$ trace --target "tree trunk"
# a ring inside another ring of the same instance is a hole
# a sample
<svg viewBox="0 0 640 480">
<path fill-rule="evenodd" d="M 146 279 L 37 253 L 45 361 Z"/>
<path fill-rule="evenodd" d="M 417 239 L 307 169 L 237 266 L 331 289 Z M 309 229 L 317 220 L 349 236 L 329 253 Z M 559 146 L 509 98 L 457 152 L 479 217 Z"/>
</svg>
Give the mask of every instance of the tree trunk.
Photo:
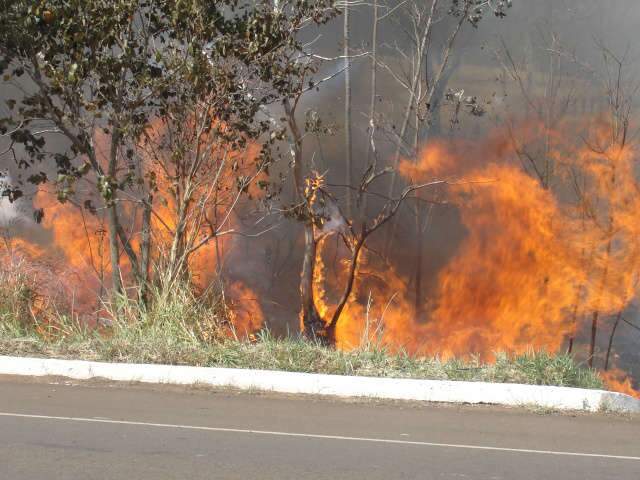
<svg viewBox="0 0 640 480">
<path fill-rule="evenodd" d="M 151 196 L 149 197 L 143 206 L 141 235 L 140 252 L 140 297 L 144 303 L 146 302 L 150 272 L 150 260 L 151 238 L 151 227 L 152 205 L 153 200 Z"/>
<path fill-rule="evenodd" d="M 112 288 L 114 295 L 120 295 L 123 291 L 120 268 L 119 264 L 120 256 L 118 234 L 118 219 L 115 205 L 108 206 L 108 227 L 109 245 L 112 280 Z"/>
<path fill-rule="evenodd" d="M 597 308 L 593 313 L 592 320 L 590 345 L 589 350 L 588 365 L 591 369 L 593 366 L 593 360 L 595 353 L 595 347 L 597 335 L 598 323 L 599 315 L 599 311 Z"/>
<path fill-rule="evenodd" d="M 622 309 L 617 314 L 615 322 L 610 335 L 606 356 L 604 370 L 608 371 L 609 367 L 610 357 L 611 352 L 614 338 L 617 328 L 622 317 Z"/>
<path fill-rule="evenodd" d="M 608 262 L 608 258 L 610 254 L 613 240 L 609 239 L 606 250 L 606 254 L 607 262 L 604 268 L 601 284 L 597 299 L 596 307 L 594 309 L 592 318 L 591 333 L 588 363 L 589 368 L 593 367 L 593 361 L 597 336 L 598 325 L 600 312 L 600 303 L 602 294 L 606 286 L 609 266 Z"/>
<path fill-rule="evenodd" d="M 117 190 L 112 191 L 112 198 L 107 200 L 108 204 L 108 224 L 109 240 L 110 256 L 112 276 L 112 288 L 115 295 L 123 293 L 123 287 L 120 267 L 119 232 L 120 228 L 117 210 Z M 117 171 L 117 155 L 120 137 L 120 133 L 117 124 L 113 128 L 110 145 L 108 169 L 108 176 L 111 182 L 115 182 Z"/>
<path fill-rule="evenodd" d="M 574 333 L 570 336 L 568 345 L 567 354 L 572 355 L 575 338 L 575 334 L 577 329 L 578 312 L 579 304 L 579 292 L 578 294 L 574 306 L 571 319 L 571 323 L 574 327 Z M 580 292 L 580 290 L 577 291 Z"/>
<path fill-rule="evenodd" d="M 315 304 L 313 294 L 313 283 L 316 261 L 317 242 L 314 237 L 313 225 L 309 223 L 305 225 L 304 230 L 305 241 L 303 263 L 301 274 L 300 285 L 301 313 L 301 327 L 306 338 L 327 343 L 324 320 L 320 317 Z"/>
<path fill-rule="evenodd" d="M 372 45 L 371 62 L 371 73 L 369 117 L 369 139 L 367 149 L 367 168 L 371 168 L 371 171 L 375 173 L 377 169 L 377 153 L 375 147 L 376 121 L 377 77 L 377 43 L 378 33 L 379 11 L 378 0 L 374 0 L 373 7 Z M 364 222 L 367 214 L 367 205 L 368 199 L 367 195 L 362 195 L 360 209 L 360 213 L 361 221 Z"/>
<path fill-rule="evenodd" d="M 344 29 L 343 36 L 345 64 L 345 157 L 346 179 L 346 185 L 351 186 L 353 181 L 352 176 L 353 169 L 352 162 L 352 152 L 351 105 L 351 70 L 350 47 L 350 9 L 347 4 L 344 9 Z M 352 196 L 351 189 L 347 187 L 346 196 L 346 212 L 348 217 L 352 218 Z"/>
<path fill-rule="evenodd" d="M 315 270 L 317 244 L 314 234 L 314 228 L 311 218 L 304 223 L 304 233 L 305 243 L 300 280 L 300 299 L 301 303 L 300 318 L 301 327 L 304 335 L 308 338 L 321 340 L 326 339 L 324 329 L 325 325 L 316 307 L 313 296 L 313 281 Z M 297 202 L 307 202 L 304 192 L 304 178 L 302 150 L 302 136 L 295 117 L 295 111 L 288 100 L 284 100 L 284 107 L 292 139 L 290 143 L 291 152 L 293 159 L 293 176 Z"/>
<path fill-rule="evenodd" d="M 420 204 L 416 204 L 415 218 L 416 234 L 416 262 L 415 285 L 415 308 L 414 310 L 416 319 L 420 316 L 422 309 L 422 298 L 423 260 L 423 243 L 422 214 L 422 209 Z"/>
<path fill-rule="evenodd" d="M 188 271 L 185 233 L 186 235 L 188 208 L 188 197 L 190 194 L 185 191 L 184 197 L 177 199 L 180 203 L 177 214 L 175 230 L 173 234 L 173 239 L 169 255 L 167 269 L 169 273 L 167 281 L 169 287 L 177 280 L 185 277 Z"/>
<path fill-rule="evenodd" d="M 330 322 L 327 326 L 326 333 L 327 340 L 331 345 L 335 345 L 336 341 L 336 327 L 342 313 L 352 293 L 358 266 L 359 258 L 362 248 L 366 240 L 367 234 L 363 226 L 363 231 L 360 238 L 355 245 L 352 252 L 352 256 L 350 262 L 350 269 L 344 291 Z"/>
</svg>

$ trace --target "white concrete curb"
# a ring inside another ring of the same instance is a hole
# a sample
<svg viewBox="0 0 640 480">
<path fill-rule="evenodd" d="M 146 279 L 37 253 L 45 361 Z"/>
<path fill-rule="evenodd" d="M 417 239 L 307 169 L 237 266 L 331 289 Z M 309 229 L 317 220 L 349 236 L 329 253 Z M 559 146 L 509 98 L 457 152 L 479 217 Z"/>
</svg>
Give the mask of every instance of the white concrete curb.
<svg viewBox="0 0 640 480">
<path fill-rule="evenodd" d="M 32 376 L 59 376 L 82 380 L 94 378 L 102 378 L 115 381 L 139 382 L 163 384 L 195 384 L 295 394 L 303 394 L 437 402 L 515 406 L 531 405 L 560 410 L 640 412 L 640 401 L 628 395 L 608 391 L 560 387 L 474 382 L 379 378 L 240 369 L 142 364 L 129 364 L 0 356 L 0 374 Z"/>
</svg>

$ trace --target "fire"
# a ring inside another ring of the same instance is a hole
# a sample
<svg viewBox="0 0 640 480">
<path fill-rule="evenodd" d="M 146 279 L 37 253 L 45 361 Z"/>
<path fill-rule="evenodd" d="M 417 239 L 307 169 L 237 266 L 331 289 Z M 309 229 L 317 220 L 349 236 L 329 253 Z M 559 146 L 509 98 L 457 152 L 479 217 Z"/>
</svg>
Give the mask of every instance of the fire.
<svg viewBox="0 0 640 480">
<path fill-rule="evenodd" d="M 45 211 L 39 226 L 27 218 L 31 232 L 36 231 L 38 235 L 26 234 L 4 243 L 3 264 L 16 256 L 32 265 L 38 265 L 64 281 L 71 314 L 93 325 L 98 314 L 105 315 L 102 304 L 110 286 L 111 274 L 108 227 L 100 200 L 93 202 L 94 212 L 79 205 L 92 196 L 80 191 L 75 200 L 59 203 L 54 194 L 39 190 L 33 201 L 34 207 Z M 154 201 L 152 221 L 152 262 L 159 264 L 171 247 L 171 231 L 176 228 L 177 213 L 175 191 L 170 171 L 162 171 L 149 157 L 146 163 L 156 170 L 158 188 Z M 233 251 L 233 236 L 224 236 L 206 243 L 189 257 L 188 263 L 194 287 L 200 291 L 205 291 L 217 277 L 224 257 Z M 232 280 L 226 287 L 226 298 L 237 311 L 229 312 L 236 334 L 243 337 L 261 329 L 264 318 L 256 294 L 240 280 Z M 231 184 L 235 176 L 229 171 L 240 163 L 238 159 L 234 165 L 231 161 L 220 176 L 219 201 L 206 213 L 213 218 L 221 219 L 219 226 L 225 230 L 231 230 L 239 224 L 238 212 L 226 210 L 234 199 L 235 185 Z M 140 214 L 134 204 L 124 204 L 120 211 L 128 230 L 133 232 L 131 239 L 134 248 L 139 248 Z M 100 161 L 104 162 L 109 138 L 97 131 L 95 140 Z M 187 233 L 198 240 L 208 233 L 209 226 L 203 222 L 193 224 L 195 229 Z M 122 276 L 129 277 L 131 269 L 126 255 L 121 251 Z M 258 153 L 256 145 L 251 145 L 241 154 L 253 159 Z M 197 195 L 207 195 L 207 185 L 201 185 Z M 255 186 L 249 186 L 249 194 L 259 195 Z M 162 135 L 159 125 L 152 129 L 156 136 Z"/>
<path fill-rule="evenodd" d="M 264 321 L 264 316 L 257 295 L 247 286 L 243 282 L 237 281 L 230 284 L 227 292 L 232 299 L 231 308 L 231 320 L 233 325 L 234 333 L 237 337 L 250 337 L 262 328 Z"/>
<path fill-rule="evenodd" d="M 98 309 L 100 290 L 99 272 L 108 272 L 108 266 L 103 262 L 99 265 L 102 246 L 100 235 L 93 235 L 100 229 L 99 220 L 91 216 L 84 216 L 80 209 L 69 203 L 61 204 L 52 196 L 43 191 L 39 191 L 33 201 L 35 208 L 45 208 L 46 212 L 40 225 L 36 225 L 31 219 L 23 217 L 14 225 L 4 227 L 7 236 L 2 249 L 2 269 L 15 268 L 29 276 L 34 287 L 34 293 L 38 298 L 35 316 L 41 316 L 47 321 L 51 319 L 55 308 L 61 308 L 74 315 L 81 311 L 85 316 L 89 316 Z M 23 228 L 26 233 L 19 235 Z"/>
<path fill-rule="evenodd" d="M 199 212 L 193 211 L 185 217 L 185 238 L 191 238 L 194 244 L 199 244 L 201 239 L 211 234 L 214 227 L 223 231 L 232 231 L 240 226 L 237 187 L 233 182 L 241 175 L 251 176 L 252 163 L 260 153 L 257 145 L 250 143 L 242 152 L 229 152 L 207 135 L 193 140 L 196 150 L 210 151 L 209 167 L 193 185 L 178 185 L 177 180 L 181 175 L 172 159 L 173 152 L 167 140 L 171 135 L 163 122 L 157 120 L 147 132 L 148 142 L 140 147 L 146 152 L 148 169 L 154 173 L 159 188 L 155 196 L 152 229 L 155 235 L 154 240 L 164 256 L 171 255 L 172 245 L 181 209 L 196 202 L 186 201 L 181 196 L 186 188 L 193 188 L 192 198 L 205 203 L 200 207 L 206 218 L 198 218 Z M 205 290 L 218 279 L 224 264 L 224 259 L 234 252 L 233 236 L 218 236 L 202 244 L 188 256 L 187 262 L 191 281 L 198 290 Z M 258 296 L 248 285 L 237 279 L 225 286 L 225 294 L 232 308 L 229 313 L 233 324 L 234 334 L 240 337 L 250 336 L 263 326 L 264 318 Z M 259 199 L 263 192 L 256 186 L 258 180 L 264 179 L 264 174 L 258 173 L 255 179 L 247 187 L 246 194 Z"/>
<path fill-rule="evenodd" d="M 461 208 L 462 222 L 469 232 L 457 254 L 439 275 L 436 307 L 431 313 L 437 338 L 448 337 L 446 353 L 458 354 L 463 351 L 478 352 L 485 356 L 495 350 L 522 352 L 531 347 L 558 351 L 567 334 L 572 333 L 573 325 L 565 320 L 570 315 L 583 274 L 570 249 L 558 207 L 549 193 L 541 189 L 535 181 L 514 167 L 491 165 L 483 172 L 496 181 L 482 186 L 463 186 L 458 194 L 469 194 L 471 199 Z"/>
<path fill-rule="evenodd" d="M 399 173 L 411 184 L 445 178 L 447 185 L 437 194 L 456 207 L 464 233 L 451 257 L 435 272 L 434 289 L 423 293 L 420 306 L 402 269 L 383 262 L 373 249 L 364 251 L 359 264 L 354 289 L 336 329 L 337 347 L 348 350 L 371 342 L 418 355 L 465 356 L 476 354 L 490 361 L 497 350 L 520 354 L 532 348 L 560 352 L 570 339 L 578 338 L 583 350 L 592 323 L 600 336 L 609 331 L 611 317 L 625 309 L 636 298 L 640 271 L 640 198 L 635 166 L 637 151 L 630 145 L 611 138 L 611 125 L 601 121 L 588 130 L 584 125 L 563 125 L 564 134 L 546 131 L 538 125 L 525 124 L 516 132 L 522 144 L 546 141 L 556 174 L 555 184 L 546 184 L 524 169 L 514 155 L 513 134 L 497 130 L 482 141 L 431 141 L 416 158 L 402 161 Z M 93 214 L 70 202 L 62 204 L 40 191 L 33 204 L 46 210 L 41 226 L 43 241 L 13 237 L 10 247 L 25 258 L 54 266 L 70 284 L 75 308 L 86 313 L 96 312 L 110 278 L 108 232 L 101 213 Z M 318 243 L 313 291 L 320 316 L 329 320 L 349 269 L 343 244 L 326 235 Z M 158 191 L 154 199 L 153 235 L 155 259 L 169 250 L 179 208 L 170 171 L 157 170 Z M 235 333 L 242 337 L 260 329 L 264 322 L 258 295 L 245 283 L 232 279 L 226 286 Z M 210 240 L 188 259 L 195 287 L 205 290 L 235 249 L 232 236 Z M 200 183 L 198 195 L 220 195 L 207 212 L 207 218 L 217 218 L 226 231 L 235 228 L 241 220 L 236 212 L 227 208 L 234 203 L 232 177 L 225 168 L 239 168 L 230 164 L 222 167 L 218 192 L 212 192 L 207 182 Z M 609 387 L 637 395 L 625 373 L 616 369 L 602 374 Z M 190 223 L 190 234 L 199 239 L 208 234 L 211 224 Z M 588 133 L 589 141 L 572 143 L 567 133 L 574 130 Z M 134 231 L 138 228 L 135 210 L 125 210 Z M 251 147 L 241 155 L 257 155 Z M 259 197 L 259 191 L 249 190 L 250 196 Z M 433 195 L 428 190 L 418 195 Z"/>
<path fill-rule="evenodd" d="M 619 369 L 614 369 L 601 373 L 606 386 L 611 390 L 633 396 L 640 399 L 640 391 L 634 389 L 632 383 L 631 378 L 623 371 Z"/>
<path fill-rule="evenodd" d="M 355 348 L 365 339 L 418 354 L 436 354 L 444 357 L 477 354 L 490 361 L 496 351 L 522 353 L 532 348 L 558 352 L 573 338 L 589 328 L 593 319 L 599 320 L 599 334 L 608 333 L 607 319 L 625 308 L 636 295 L 640 262 L 640 234 L 638 185 L 634 171 L 635 151 L 630 145 L 619 145 L 611 140 L 610 125 L 600 121 L 589 134 L 593 141 L 573 145 L 557 132 L 545 132 L 537 126 L 524 125 L 520 137 L 529 142 L 540 141 L 540 135 L 547 135 L 560 182 L 552 188 L 546 188 L 537 178 L 526 172 L 514 157 L 511 136 L 499 131 L 492 133 L 484 142 L 430 142 L 415 160 L 404 160 L 399 171 L 411 183 L 427 182 L 435 179 L 448 179 L 447 200 L 457 208 L 465 234 L 452 258 L 436 274 L 436 289 L 418 312 L 407 283 L 397 271 L 370 258 L 361 261 L 356 290 L 337 328 L 337 343 L 340 348 Z M 327 281 L 318 276 L 316 292 L 327 302 L 345 280 L 343 269 Z M 607 382 L 619 390 L 632 393 L 631 381 L 617 371 L 606 375 Z M 325 305 L 323 319 L 330 308 Z"/>
<path fill-rule="evenodd" d="M 73 293 L 75 311 L 84 314 L 91 314 L 101 309 L 100 300 L 104 283 L 111 273 L 108 258 L 107 232 L 102 218 L 85 213 L 81 208 L 69 202 L 60 205 L 54 197 L 43 191 L 39 191 L 34 201 L 35 206 L 45 211 L 41 226 L 44 231 L 51 236 L 51 245 L 47 245 L 45 254 L 42 258 L 56 270 L 64 270 L 67 274 L 69 285 Z"/>
</svg>

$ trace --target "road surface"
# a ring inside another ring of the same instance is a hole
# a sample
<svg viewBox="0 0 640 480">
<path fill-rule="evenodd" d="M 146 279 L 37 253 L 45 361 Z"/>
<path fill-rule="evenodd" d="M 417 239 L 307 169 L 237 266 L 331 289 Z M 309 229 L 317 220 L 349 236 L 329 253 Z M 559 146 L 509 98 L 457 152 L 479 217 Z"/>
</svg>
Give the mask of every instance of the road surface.
<svg viewBox="0 0 640 480">
<path fill-rule="evenodd" d="M 640 419 L 620 416 L 544 414 L 487 407 L 453 407 L 399 403 L 349 402 L 156 386 L 130 386 L 104 383 L 74 384 L 60 379 L 34 380 L 0 377 L 0 480 L 50 480 L 275 479 L 346 479 L 567 480 L 640 479 Z"/>
</svg>

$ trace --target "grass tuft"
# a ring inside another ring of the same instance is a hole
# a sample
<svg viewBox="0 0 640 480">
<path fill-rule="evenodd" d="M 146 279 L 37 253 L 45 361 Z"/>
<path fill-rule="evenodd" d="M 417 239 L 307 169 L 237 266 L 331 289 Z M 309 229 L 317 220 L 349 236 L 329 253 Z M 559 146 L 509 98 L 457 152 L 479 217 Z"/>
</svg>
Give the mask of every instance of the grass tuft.
<svg viewBox="0 0 640 480">
<path fill-rule="evenodd" d="M 512 356 L 502 353 L 496 354 L 496 363 L 482 362 L 476 358 L 443 360 L 437 357 L 413 357 L 404 353 L 392 353 L 382 349 L 358 349 L 348 352 L 330 349 L 297 337 L 276 338 L 266 331 L 261 332 L 253 341 L 224 338 L 205 342 L 181 322 L 165 321 L 161 323 L 116 324 L 106 333 L 88 332 L 66 337 L 57 341 L 46 340 L 27 329 L 0 325 L 0 355 L 36 355 L 60 358 L 75 358 L 113 362 L 154 363 L 235 368 L 243 368 L 363 376 L 447 380 L 456 380 L 565 386 L 587 388 L 603 388 L 603 383 L 596 371 L 578 366 L 571 356 L 534 352 Z"/>
<path fill-rule="evenodd" d="M 196 297 L 189 288 L 177 286 L 168 295 L 159 289 L 152 289 L 145 304 L 122 296 L 106 306 L 108 321 L 103 321 L 98 328 L 88 329 L 72 315 L 53 314 L 49 308 L 46 323 L 33 314 L 38 298 L 28 287 L 30 279 L 0 273 L 0 355 L 39 356 L 119 362 L 153 363 L 259 369 L 360 376 L 517 383 L 594 388 L 603 388 L 603 383 L 597 372 L 579 365 L 569 355 L 553 355 L 543 351 L 533 351 L 519 355 L 496 353 L 494 362 L 483 362 L 478 357 L 442 359 L 438 357 L 425 358 L 412 356 L 404 352 L 393 352 L 375 343 L 365 343 L 359 348 L 349 352 L 330 349 L 298 337 L 277 338 L 264 330 L 251 339 L 237 339 L 230 328 L 228 311 L 217 295 L 209 294 Z"/>
</svg>

